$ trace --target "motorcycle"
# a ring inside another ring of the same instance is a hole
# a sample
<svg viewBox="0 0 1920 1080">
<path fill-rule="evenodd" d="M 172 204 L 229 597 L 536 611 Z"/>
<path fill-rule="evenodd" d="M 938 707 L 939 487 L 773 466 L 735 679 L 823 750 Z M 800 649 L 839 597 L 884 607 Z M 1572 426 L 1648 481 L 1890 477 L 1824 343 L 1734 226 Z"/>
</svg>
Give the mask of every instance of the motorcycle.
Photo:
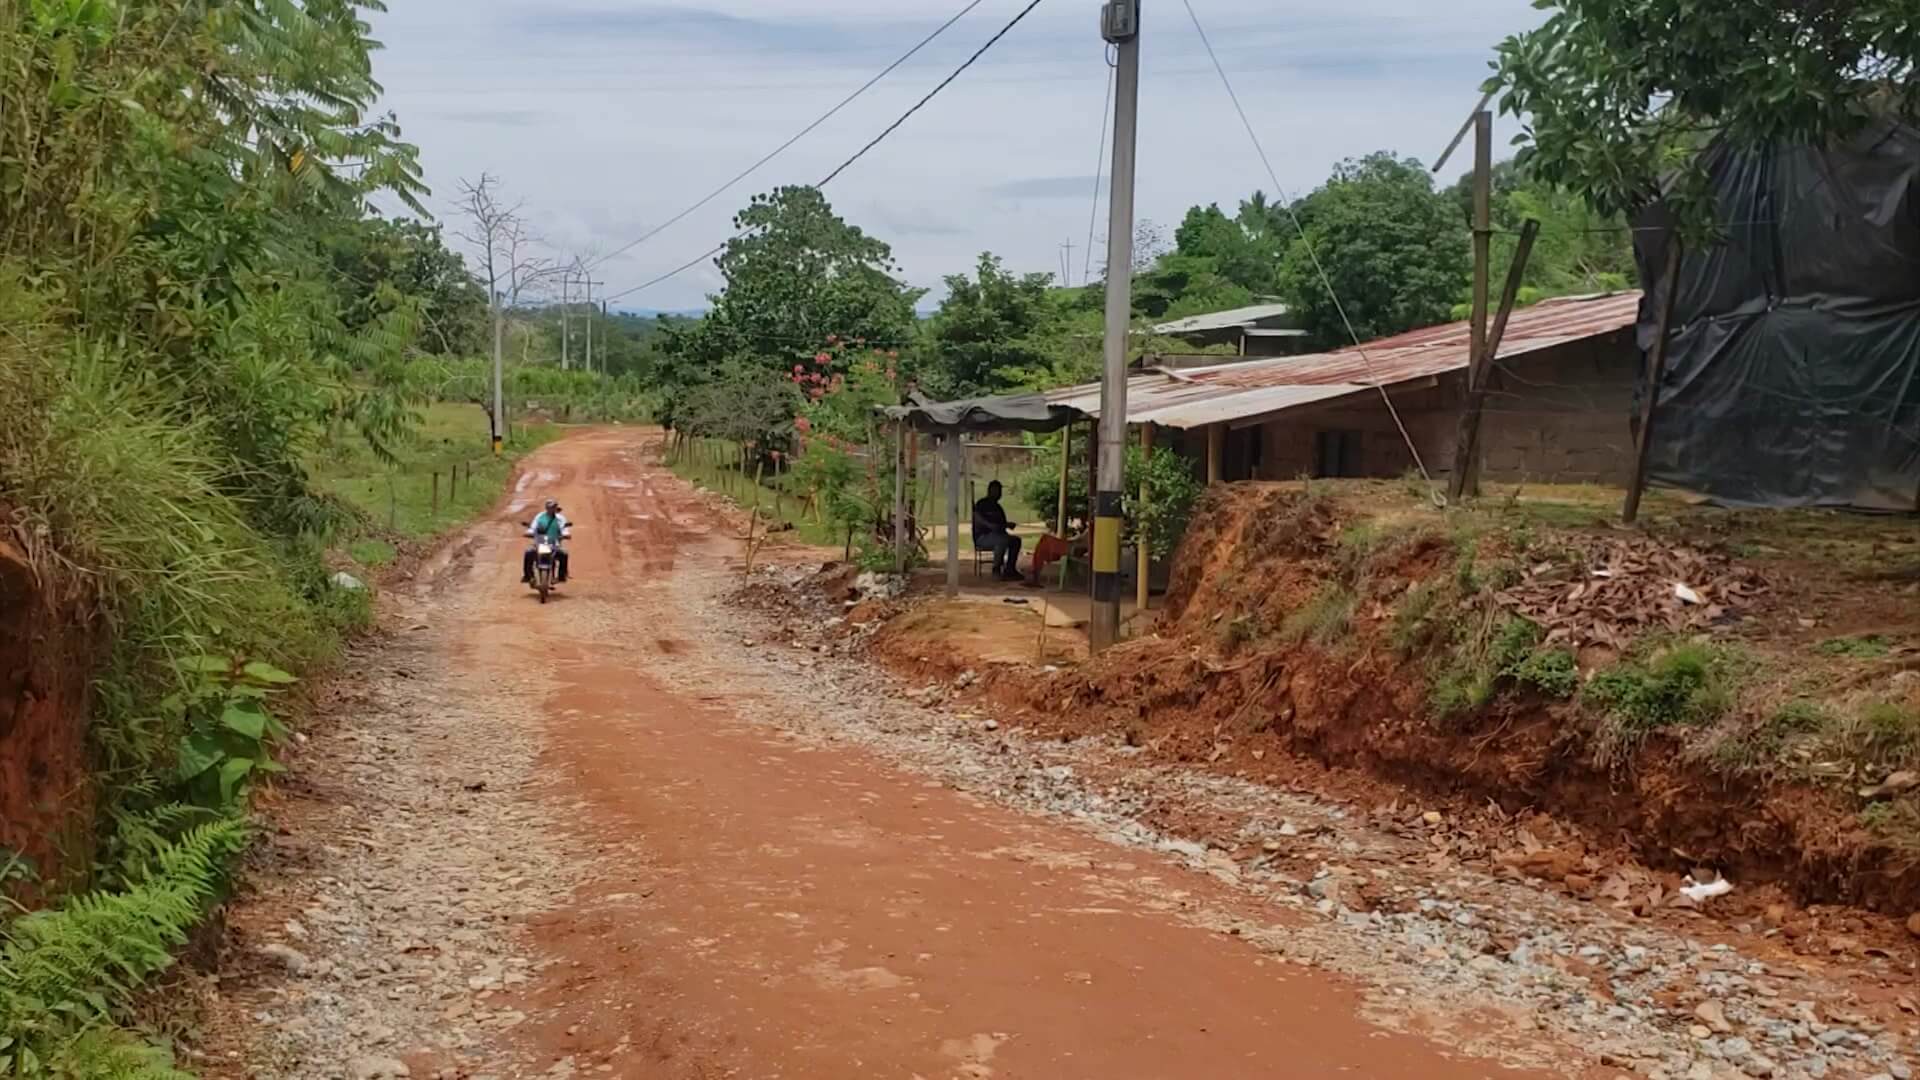
<svg viewBox="0 0 1920 1080">
<path fill-rule="evenodd" d="M 558 587 L 559 555 L 562 547 L 543 536 L 537 539 L 534 550 L 533 579 L 530 586 L 538 592 L 540 603 L 546 604 L 552 591 Z M 561 543 L 571 539 L 572 525 L 569 523 L 562 528 Z M 533 537 L 532 522 L 525 525 L 527 537 Z"/>
</svg>

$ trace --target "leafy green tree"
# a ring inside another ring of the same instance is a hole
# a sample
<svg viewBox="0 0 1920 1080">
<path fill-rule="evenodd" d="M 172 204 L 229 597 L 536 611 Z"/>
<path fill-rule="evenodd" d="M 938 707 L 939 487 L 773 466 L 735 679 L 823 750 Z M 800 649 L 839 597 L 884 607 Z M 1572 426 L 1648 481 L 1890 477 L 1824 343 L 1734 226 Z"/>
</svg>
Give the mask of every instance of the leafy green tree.
<svg viewBox="0 0 1920 1080">
<path fill-rule="evenodd" d="M 728 363 L 750 364 L 777 374 L 810 357 L 836 337 L 895 350 L 911 343 L 917 321 L 914 305 L 923 293 L 898 281 L 890 247 L 840 218 L 817 188 L 790 186 L 756 196 L 735 219 L 736 235 L 715 260 L 725 282 L 707 315 L 689 328 L 668 328 L 655 369 L 664 395 L 663 419 L 671 423 L 683 390 L 709 382 L 713 371 Z"/>
<path fill-rule="evenodd" d="M 1049 299 L 1050 275 L 1035 273 L 1020 275 L 1008 273 L 998 257 L 989 252 L 980 255 L 975 275 L 953 274 L 945 279 L 948 292 L 937 311 L 927 323 L 919 374 L 928 391 L 940 397 L 958 397 L 1000 392 L 1024 384 L 1049 365 L 1041 338 L 1051 329 L 1054 311 Z"/>
<path fill-rule="evenodd" d="M 403 218 L 366 217 L 344 219 L 321 243 L 340 298 L 342 325 L 356 331 L 409 302 L 418 300 L 422 331 L 420 345 L 425 351 L 450 356 L 475 355 L 487 347 L 487 300 L 484 292 L 472 279 L 461 256 L 446 247 L 440 226 Z"/>
<path fill-rule="evenodd" d="M 1340 308 L 1362 341 L 1448 320 L 1469 270 L 1468 232 L 1451 198 L 1435 190 L 1428 172 L 1416 161 L 1382 152 L 1341 163 L 1327 183 L 1299 201 L 1295 209 L 1304 235 L 1291 240 L 1280 273 L 1281 293 L 1297 318 L 1322 347 L 1337 347 L 1350 341 Z M 1320 276 L 1323 267 L 1333 292 Z"/>
<path fill-rule="evenodd" d="M 1541 0 L 1551 14 L 1540 28 L 1503 41 L 1490 88 L 1504 90 L 1501 110 L 1526 119 L 1523 160 L 1533 175 L 1569 190 L 1603 213 L 1630 213 L 1661 197 L 1691 233 L 1713 233 L 1713 207 L 1698 150 L 1717 137 L 1745 146 L 1781 142 L 1818 144 L 1856 130 L 1877 115 L 1913 120 L 1920 111 L 1920 27 L 1911 0 L 1870 0 L 1727 4 L 1701 0 Z"/>
</svg>

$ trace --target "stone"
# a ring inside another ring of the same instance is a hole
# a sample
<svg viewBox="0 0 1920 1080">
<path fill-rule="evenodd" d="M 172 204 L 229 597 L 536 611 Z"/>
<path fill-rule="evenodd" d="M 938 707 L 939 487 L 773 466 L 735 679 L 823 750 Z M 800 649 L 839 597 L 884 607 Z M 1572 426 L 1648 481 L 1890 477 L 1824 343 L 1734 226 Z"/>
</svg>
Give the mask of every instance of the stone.
<svg viewBox="0 0 1920 1080">
<path fill-rule="evenodd" d="M 392 1058 L 372 1056 L 354 1058 L 349 1067 L 349 1076 L 354 1080 L 394 1080 L 394 1078 L 406 1078 L 410 1076 L 410 1069 L 405 1063 Z"/>
<path fill-rule="evenodd" d="M 306 955 L 288 945 L 276 943 L 261 947 L 259 951 L 263 957 L 273 961 L 295 976 L 303 975 L 311 968 L 311 962 Z"/>
<path fill-rule="evenodd" d="M 1688 1030 L 1691 1037 L 1697 1040 L 1706 1040 L 1710 1038 L 1712 1034 L 1711 1029 L 1703 1025 L 1695 1024 Z"/>
<path fill-rule="evenodd" d="M 1818 1035 L 1816 1041 L 1824 1046 L 1833 1047 L 1850 1040 L 1852 1034 L 1850 1030 L 1838 1027 L 1832 1027 Z"/>
<path fill-rule="evenodd" d="M 1776 1071 L 1776 1064 L 1769 1059 L 1761 1055 L 1756 1054 L 1749 1057 L 1743 1065 L 1743 1069 L 1748 1076 L 1759 1078 L 1769 1078 L 1774 1076 Z"/>
<path fill-rule="evenodd" d="M 1733 1029 L 1725 1015 L 1723 1006 L 1718 1001 L 1708 1000 L 1700 1004 L 1695 1010 L 1694 1015 L 1714 1032 L 1720 1034 L 1730 1033 Z"/>
</svg>

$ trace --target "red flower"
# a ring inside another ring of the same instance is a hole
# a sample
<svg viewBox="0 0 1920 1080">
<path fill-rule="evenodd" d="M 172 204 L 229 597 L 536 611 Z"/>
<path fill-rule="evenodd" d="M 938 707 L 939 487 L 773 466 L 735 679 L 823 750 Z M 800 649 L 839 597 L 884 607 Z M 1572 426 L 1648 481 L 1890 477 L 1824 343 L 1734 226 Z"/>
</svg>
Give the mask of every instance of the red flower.
<svg viewBox="0 0 1920 1080">
<path fill-rule="evenodd" d="M 823 365 L 830 364 L 832 357 L 826 352 L 817 353 L 814 359 L 816 364 Z"/>
</svg>

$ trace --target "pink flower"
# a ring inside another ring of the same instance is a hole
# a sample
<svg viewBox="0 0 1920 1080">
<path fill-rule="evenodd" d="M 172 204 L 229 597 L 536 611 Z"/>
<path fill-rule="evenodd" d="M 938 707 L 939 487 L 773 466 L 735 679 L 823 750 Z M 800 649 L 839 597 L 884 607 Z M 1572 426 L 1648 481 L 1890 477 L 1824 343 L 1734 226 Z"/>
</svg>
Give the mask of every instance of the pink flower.
<svg viewBox="0 0 1920 1080">
<path fill-rule="evenodd" d="M 814 358 L 815 363 L 821 365 L 825 365 L 831 362 L 831 357 L 829 353 L 823 352 L 817 354 Z"/>
<path fill-rule="evenodd" d="M 796 430 L 802 433 L 810 432 L 812 426 L 811 421 L 805 415 L 794 419 L 794 426 Z"/>
</svg>

